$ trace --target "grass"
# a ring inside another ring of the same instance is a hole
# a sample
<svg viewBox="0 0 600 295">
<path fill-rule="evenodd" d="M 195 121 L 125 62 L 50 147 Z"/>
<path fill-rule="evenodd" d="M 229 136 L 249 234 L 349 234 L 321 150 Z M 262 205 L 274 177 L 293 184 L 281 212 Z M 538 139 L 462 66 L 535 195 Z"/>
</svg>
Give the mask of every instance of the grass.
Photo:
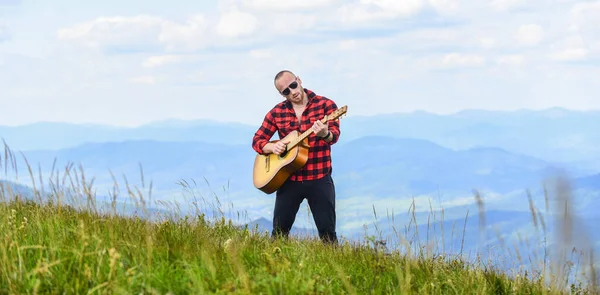
<svg viewBox="0 0 600 295">
<path fill-rule="evenodd" d="M 413 244 L 402 251 L 383 249 L 377 244 L 343 241 L 337 246 L 325 245 L 315 238 L 295 237 L 288 239 L 271 239 L 268 234 L 246 227 L 241 228 L 223 217 L 214 219 L 200 213 L 180 219 L 168 218 L 152 219 L 97 212 L 92 186 L 83 173 L 67 168 L 62 176 L 53 173 L 45 183 L 52 188 L 46 201 L 42 201 L 40 189 L 33 190 L 38 201 L 25 200 L 23 196 L 7 187 L 0 188 L 0 268 L 0 294 L 298 294 L 595 294 L 596 282 L 591 279 L 584 287 L 575 282 L 566 283 L 561 268 L 535 275 L 531 273 L 505 274 L 491 265 L 469 261 L 460 256 L 432 254 Z M 147 197 L 141 191 L 126 184 L 126 189 L 144 213 Z M 2 167 L 15 169 L 15 156 L 7 149 Z M 84 206 L 80 207 L 68 205 L 66 198 L 78 199 Z M 532 215 L 537 225 L 541 215 L 532 207 Z M 28 167 L 30 178 L 35 179 L 32 168 Z M 41 178 L 39 183 L 32 183 L 32 187 L 41 188 Z M 480 206 L 484 205 L 479 195 L 475 194 Z"/>
</svg>

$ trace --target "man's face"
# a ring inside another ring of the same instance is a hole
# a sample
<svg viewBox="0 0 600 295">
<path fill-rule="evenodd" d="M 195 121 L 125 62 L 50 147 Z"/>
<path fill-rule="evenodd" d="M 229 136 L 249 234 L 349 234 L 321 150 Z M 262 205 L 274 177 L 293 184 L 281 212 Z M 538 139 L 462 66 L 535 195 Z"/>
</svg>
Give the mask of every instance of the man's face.
<svg viewBox="0 0 600 295">
<path fill-rule="evenodd" d="M 277 89 L 280 93 L 283 96 L 287 99 L 293 102 L 301 102 L 303 98 L 303 89 L 300 78 L 293 75 L 289 73 L 285 73 L 276 81 L 275 85 Z"/>
</svg>

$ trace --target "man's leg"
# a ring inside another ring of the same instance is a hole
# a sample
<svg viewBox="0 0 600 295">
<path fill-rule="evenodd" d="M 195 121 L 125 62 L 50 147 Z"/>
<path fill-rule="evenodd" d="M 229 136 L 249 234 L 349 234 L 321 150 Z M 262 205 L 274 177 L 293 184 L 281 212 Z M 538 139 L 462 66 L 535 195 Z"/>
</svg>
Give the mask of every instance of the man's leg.
<svg viewBox="0 0 600 295">
<path fill-rule="evenodd" d="M 323 242 L 337 243 L 336 224 L 335 199 L 335 188 L 333 180 L 330 175 L 329 175 L 321 179 L 311 182 L 311 184 L 308 188 L 307 195 L 308 203 L 312 212 L 315 223 L 319 232 L 319 236 Z"/>
<path fill-rule="evenodd" d="M 296 183 L 292 181 L 286 181 L 276 193 L 275 205 L 273 215 L 273 224 L 272 237 L 282 236 L 287 238 L 294 222 L 301 203 L 302 203 L 303 199 L 302 195 L 303 191 L 300 183 Z"/>
</svg>

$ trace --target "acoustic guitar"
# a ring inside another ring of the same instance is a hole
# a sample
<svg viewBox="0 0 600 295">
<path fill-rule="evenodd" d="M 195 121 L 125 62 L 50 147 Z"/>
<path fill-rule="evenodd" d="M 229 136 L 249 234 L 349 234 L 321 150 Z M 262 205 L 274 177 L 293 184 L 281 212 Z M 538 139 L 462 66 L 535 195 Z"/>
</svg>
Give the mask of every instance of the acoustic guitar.
<svg viewBox="0 0 600 295">
<path fill-rule="evenodd" d="M 299 135 L 298 131 L 292 131 L 282 139 L 270 141 L 272 143 L 279 141 L 289 141 L 284 152 L 279 155 L 273 154 L 257 154 L 255 159 L 253 173 L 253 183 L 256 188 L 268 194 L 275 192 L 293 173 L 304 167 L 308 159 L 309 146 L 307 137 L 314 132 L 310 129 Z M 338 119 L 347 112 L 347 106 L 343 106 L 320 120 L 323 123 Z"/>
</svg>

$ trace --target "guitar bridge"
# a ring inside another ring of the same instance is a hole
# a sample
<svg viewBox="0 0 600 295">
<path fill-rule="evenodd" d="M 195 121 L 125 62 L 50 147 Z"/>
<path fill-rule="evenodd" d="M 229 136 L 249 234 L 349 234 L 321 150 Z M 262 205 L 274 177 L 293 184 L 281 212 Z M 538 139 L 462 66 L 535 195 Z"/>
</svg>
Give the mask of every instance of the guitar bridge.
<svg viewBox="0 0 600 295">
<path fill-rule="evenodd" d="M 270 168 L 270 157 L 265 157 L 265 168 L 266 172 L 269 172 Z"/>
</svg>

